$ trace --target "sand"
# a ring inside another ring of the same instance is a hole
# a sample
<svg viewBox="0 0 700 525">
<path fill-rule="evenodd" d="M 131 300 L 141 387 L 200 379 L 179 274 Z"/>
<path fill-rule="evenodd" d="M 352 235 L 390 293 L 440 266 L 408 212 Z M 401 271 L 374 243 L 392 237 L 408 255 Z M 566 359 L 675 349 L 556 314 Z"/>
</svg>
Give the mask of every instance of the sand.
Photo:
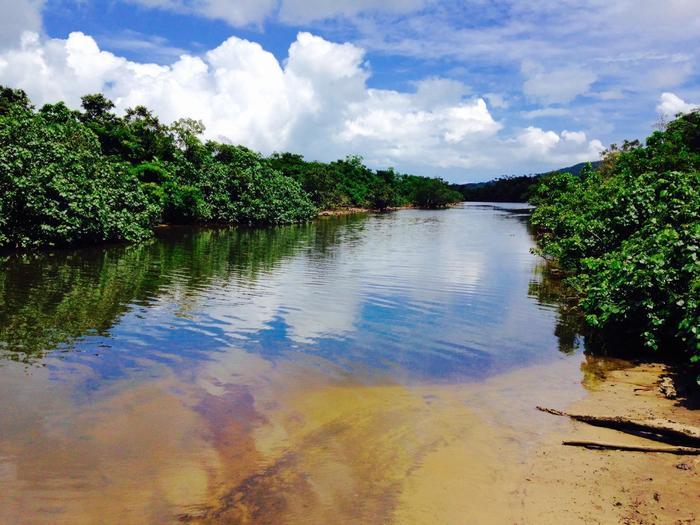
<svg viewBox="0 0 700 525">
<path fill-rule="evenodd" d="M 612 430 L 569 421 L 563 431 L 550 433 L 531 458 L 524 490 L 522 523 L 551 524 L 574 523 L 597 524 L 678 524 L 695 523 L 700 517 L 700 460 L 697 456 L 611 451 L 596 451 L 560 445 L 563 439 L 602 441 L 623 444 L 654 445 L 651 441 Z M 570 406 L 571 412 L 599 415 L 621 415 L 634 418 L 663 418 L 700 427 L 700 413 L 682 407 L 678 402 L 661 396 L 657 383 L 667 370 L 663 365 L 640 365 L 606 373 L 604 378 L 590 386 L 590 394 Z"/>
</svg>

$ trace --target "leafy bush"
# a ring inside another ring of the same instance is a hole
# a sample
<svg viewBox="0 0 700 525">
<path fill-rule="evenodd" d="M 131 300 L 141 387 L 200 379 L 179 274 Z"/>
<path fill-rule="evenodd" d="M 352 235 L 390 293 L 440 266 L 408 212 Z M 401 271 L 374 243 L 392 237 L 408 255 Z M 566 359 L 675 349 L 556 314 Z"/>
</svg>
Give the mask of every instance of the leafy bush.
<svg viewBox="0 0 700 525">
<path fill-rule="evenodd" d="M 411 203 L 427 207 L 440 207 L 459 198 L 442 180 L 398 174 L 391 170 L 376 172 L 366 167 L 359 156 L 329 163 L 307 162 L 299 155 L 284 153 L 265 158 L 245 147 L 199 140 L 205 126 L 199 121 L 184 118 L 166 126 L 143 105 L 128 109 L 122 118 L 113 113 L 114 104 L 99 93 L 82 97 L 82 111 L 71 110 L 62 103 L 46 105 L 36 111 L 23 91 L 0 87 L 0 248 L 22 248 L 115 240 L 137 241 L 151 235 L 153 225 L 161 222 L 182 224 L 209 223 L 281 224 L 308 220 L 316 215 L 318 207 L 358 206 L 380 209 Z"/>
<path fill-rule="evenodd" d="M 454 203 L 462 200 L 462 195 L 455 190 L 451 189 L 447 183 L 441 179 L 437 179 L 424 177 L 408 176 L 404 182 L 404 191 L 410 201 L 417 206 L 424 208 L 442 208 Z"/>
<path fill-rule="evenodd" d="M 628 143 L 620 150 L 613 148 L 607 153 L 599 172 L 585 172 L 579 177 L 559 173 L 545 178 L 537 187 L 532 203 L 538 205 L 531 218 L 539 237 L 539 253 L 558 261 L 571 275 L 568 281 L 581 295 L 581 306 L 590 325 L 605 331 L 613 331 L 639 341 L 649 350 L 661 351 L 668 355 L 686 353 L 695 361 L 700 360 L 700 113 L 694 112 L 680 117 L 669 125 L 667 131 L 654 133 L 645 144 Z"/>
<path fill-rule="evenodd" d="M 364 165 L 361 157 L 355 156 L 329 163 L 305 162 L 302 156 L 286 153 L 275 153 L 267 161 L 270 166 L 300 183 L 302 187 L 311 197 L 316 206 L 325 209 L 348 207 L 361 207 L 379 210 L 406 205 L 413 205 L 426 208 L 440 208 L 462 200 L 461 194 L 451 189 L 447 183 L 441 179 L 400 174 L 391 169 L 375 171 L 371 170 Z"/>
<path fill-rule="evenodd" d="M 226 190 L 230 200 L 235 205 L 228 209 L 230 220 L 241 223 L 256 224 L 262 223 L 281 224 L 304 221 L 316 216 L 317 211 L 306 194 L 301 188 L 297 182 L 284 176 L 278 172 L 261 163 L 256 163 L 236 174 L 232 173 L 226 178 L 227 184 Z"/>
<path fill-rule="evenodd" d="M 18 104 L 7 109 L 0 119 L 0 208 L 2 218 L 0 224 L 0 246 L 25 248 L 42 245 L 54 246 L 71 243 L 105 241 L 121 239 L 138 240 L 147 237 L 158 210 L 154 208 L 125 164 L 107 161 L 102 155 L 97 137 L 80 123 L 66 107 L 54 106 L 36 114 Z"/>
</svg>

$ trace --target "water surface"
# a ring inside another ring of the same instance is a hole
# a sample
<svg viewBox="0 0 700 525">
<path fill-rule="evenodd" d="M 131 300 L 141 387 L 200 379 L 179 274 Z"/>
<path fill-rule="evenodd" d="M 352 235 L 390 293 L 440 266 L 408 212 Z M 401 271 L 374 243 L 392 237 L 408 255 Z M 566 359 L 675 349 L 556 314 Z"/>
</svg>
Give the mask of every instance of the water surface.
<svg viewBox="0 0 700 525">
<path fill-rule="evenodd" d="M 462 513 L 481 498 L 509 500 L 498 473 L 499 453 L 523 454 L 528 444 L 528 402 L 552 389 L 562 400 L 580 395 L 578 338 L 560 317 L 558 306 L 542 279 L 542 263 L 529 252 L 533 245 L 522 211 L 514 206 L 469 204 L 443 211 L 406 210 L 388 214 L 325 218 L 306 225 L 253 229 L 164 228 L 150 243 L 6 256 L 0 262 L 0 523 L 169 523 L 173 521 L 223 523 L 438 523 L 438 513 Z M 515 421 L 523 423 L 516 431 L 503 429 Z"/>
</svg>

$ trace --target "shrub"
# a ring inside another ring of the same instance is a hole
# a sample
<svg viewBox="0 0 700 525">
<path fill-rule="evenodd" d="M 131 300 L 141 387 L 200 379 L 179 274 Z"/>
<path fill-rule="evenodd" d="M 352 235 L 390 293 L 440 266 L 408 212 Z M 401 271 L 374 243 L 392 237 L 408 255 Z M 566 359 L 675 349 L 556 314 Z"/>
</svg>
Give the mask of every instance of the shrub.
<svg viewBox="0 0 700 525">
<path fill-rule="evenodd" d="M 20 106 L 15 106 L 0 116 L 0 196 L 2 215 L 0 226 L 0 246 L 24 248 L 43 245 L 56 246 L 71 243 L 105 241 L 121 239 L 140 240 L 150 235 L 150 229 L 157 213 L 125 164 L 107 161 L 102 155 L 97 137 L 69 113 L 59 114 L 63 108 L 52 107 L 47 111 L 35 113 Z"/>
<path fill-rule="evenodd" d="M 537 205 L 531 220 L 538 234 L 540 254 L 557 260 L 571 275 L 568 281 L 580 295 L 582 308 L 590 325 L 604 331 L 613 331 L 638 340 L 649 350 L 662 352 L 666 355 L 685 353 L 696 361 L 700 360 L 700 183 L 700 143 L 698 136 L 700 113 L 694 112 L 674 120 L 666 131 L 654 133 L 643 147 L 637 143 L 622 151 L 613 149 L 607 153 L 603 170 L 574 177 L 568 174 L 557 174 L 544 178 L 536 189 L 532 202 Z"/>
</svg>

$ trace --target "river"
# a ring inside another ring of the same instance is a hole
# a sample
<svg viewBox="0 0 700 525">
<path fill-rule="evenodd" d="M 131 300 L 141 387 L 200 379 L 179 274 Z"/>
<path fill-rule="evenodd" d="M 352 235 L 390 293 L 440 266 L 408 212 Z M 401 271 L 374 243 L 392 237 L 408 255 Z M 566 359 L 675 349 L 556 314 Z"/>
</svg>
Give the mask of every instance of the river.
<svg viewBox="0 0 700 525">
<path fill-rule="evenodd" d="M 533 246 L 522 205 L 467 204 L 441 211 L 405 210 L 384 214 L 323 218 L 309 224 L 271 228 L 166 228 L 148 243 L 3 256 L 0 264 L 0 523 L 452 523 L 475 522 L 512 503 L 519 486 L 511 466 L 520 463 L 548 425 L 531 410 L 539 399 L 555 397 L 559 405 L 583 395 L 581 339 L 562 314 L 550 284 L 543 280 L 543 262 L 529 252 Z"/>
</svg>

